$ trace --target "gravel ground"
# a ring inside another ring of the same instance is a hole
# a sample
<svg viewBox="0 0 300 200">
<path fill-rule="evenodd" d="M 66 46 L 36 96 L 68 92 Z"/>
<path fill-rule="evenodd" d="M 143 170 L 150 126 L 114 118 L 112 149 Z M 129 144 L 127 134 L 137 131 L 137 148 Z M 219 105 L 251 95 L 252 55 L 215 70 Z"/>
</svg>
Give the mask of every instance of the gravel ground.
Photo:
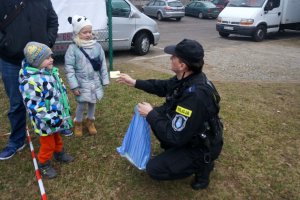
<svg viewBox="0 0 300 200">
<path fill-rule="evenodd" d="M 260 42 L 241 43 L 233 46 L 214 49 L 215 48 L 210 48 L 205 53 L 205 63 L 204 70 L 211 80 L 223 81 L 246 82 L 289 82 L 300 83 L 300 42 L 299 37 L 289 39 L 267 40 Z M 163 72 L 172 73 L 169 69 L 170 67 L 169 55 L 163 54 L 163 52 L 158 56 L 152 56 L 137 57 L 128 61 L 128 63 L 149 68 Z"/>
</svg>

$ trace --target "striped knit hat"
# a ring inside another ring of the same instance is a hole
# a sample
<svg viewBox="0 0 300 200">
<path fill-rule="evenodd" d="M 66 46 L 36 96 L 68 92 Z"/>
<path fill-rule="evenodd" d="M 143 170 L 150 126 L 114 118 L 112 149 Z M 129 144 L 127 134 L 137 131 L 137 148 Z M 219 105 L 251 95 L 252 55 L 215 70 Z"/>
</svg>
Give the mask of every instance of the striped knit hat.
<svg viewBox="0 0 300 200">
<path fill-rule="evenodd" d="M 53 54 L 52 50 L 46 45 L 41 43 L 35 42 L 28 42 L 24 49 L 24 54 L 27 62 L 33 67 L 40 67 L 40 66 L 44 60 Z"/>
</svg>

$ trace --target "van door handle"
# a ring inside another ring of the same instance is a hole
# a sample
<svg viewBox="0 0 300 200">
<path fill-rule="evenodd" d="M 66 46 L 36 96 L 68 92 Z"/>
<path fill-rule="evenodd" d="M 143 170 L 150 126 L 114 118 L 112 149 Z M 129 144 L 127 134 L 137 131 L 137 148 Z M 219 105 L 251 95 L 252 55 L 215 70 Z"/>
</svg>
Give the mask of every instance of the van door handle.
<svg viewBox="0 0 300 200">
<path fill-rule="evenodd" d="M 281 14 L 281 12 L 279 12 L 278 15 L 279 17 Z"/>
</svg>

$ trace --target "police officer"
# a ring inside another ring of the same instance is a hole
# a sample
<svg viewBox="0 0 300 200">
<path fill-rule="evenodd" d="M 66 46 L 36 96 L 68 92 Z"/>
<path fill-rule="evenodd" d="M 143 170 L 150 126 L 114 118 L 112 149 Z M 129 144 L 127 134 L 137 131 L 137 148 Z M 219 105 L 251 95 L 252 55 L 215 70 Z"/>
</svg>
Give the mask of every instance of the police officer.
<svg viewBox="0 0 300 200">
<path fill-rule="evenodd" d="M 150 160 L 146 167 L 146 171 L 151 178 L 158 180 L 173 180 L 187 177 L 195 174 L 195 178 L 191 186 L 194 189 L 203 189 L 207 187 L 209 183 L 209 176 L 214 167 L 214 163 L 221 151 L 223 142 L 221 129 L 217 134 L 212 131 L 221 127 L 211 127 L 210 119 L 214 119 L 218 121 L 218 111 L 219 113 L 218 101 L 216 104 L 217 93 L 212 83 L 208 81 L 204 73 L 202 72 L 204 52 L 203 47 L 196 40 L 184 39 L 178 44 L 165 47 L 164 52 L 171 55 L 171 70 L 175 72 L 175 76 L 167 80 L 136 80 L 125 74 L 121 74 L 118 82 L 143 90 L 161 97 L 166 97 L 166 102 L 162 105 L 158 107 L 153 107 L 147 102 L 138 103 L 138 110 L 141 115 L 144 116 L 150 125 L 154 134 L 159 141 L 164 151 Z M 218 122 L 216 126 L 221 125 Z"/>
</svg>

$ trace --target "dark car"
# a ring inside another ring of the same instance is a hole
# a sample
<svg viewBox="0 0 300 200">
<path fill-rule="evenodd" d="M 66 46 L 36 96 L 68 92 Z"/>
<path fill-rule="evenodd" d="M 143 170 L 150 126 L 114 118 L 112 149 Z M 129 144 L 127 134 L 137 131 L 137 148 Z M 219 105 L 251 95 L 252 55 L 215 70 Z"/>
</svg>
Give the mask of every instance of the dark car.
<svg viewBox="0 0 300 200">
<path fill-rule="evenodd" d="M 229 2 L 229 0 L 212 0 L 211 2 L 216 5 L 216 8 L 217 6 L 220 10 L 220 11 L 224 9 Z"/>
<path fill-rule="evenodd" d="M 195 1 L 191 2 L 185 6 L 185 15 L 193 16 L 201 18 L 212 18 L 216 19 L 218 16 L 220 12 L 220 9 L 218 8 L 212 3 L 208 1 Z"/>
<path fill-rule="evenodd" d="M 162 20 L 166 18 L 174 18 L 178 21 L 182 20 L 180 19 L 185 16 L 184 9 L 184 5 L 178 0 L 151 0 L 150 2 L 143 6 L 142 11 L 145 14 L 152 17 L 156 17 L 158 20 Z"/>
</svg>

